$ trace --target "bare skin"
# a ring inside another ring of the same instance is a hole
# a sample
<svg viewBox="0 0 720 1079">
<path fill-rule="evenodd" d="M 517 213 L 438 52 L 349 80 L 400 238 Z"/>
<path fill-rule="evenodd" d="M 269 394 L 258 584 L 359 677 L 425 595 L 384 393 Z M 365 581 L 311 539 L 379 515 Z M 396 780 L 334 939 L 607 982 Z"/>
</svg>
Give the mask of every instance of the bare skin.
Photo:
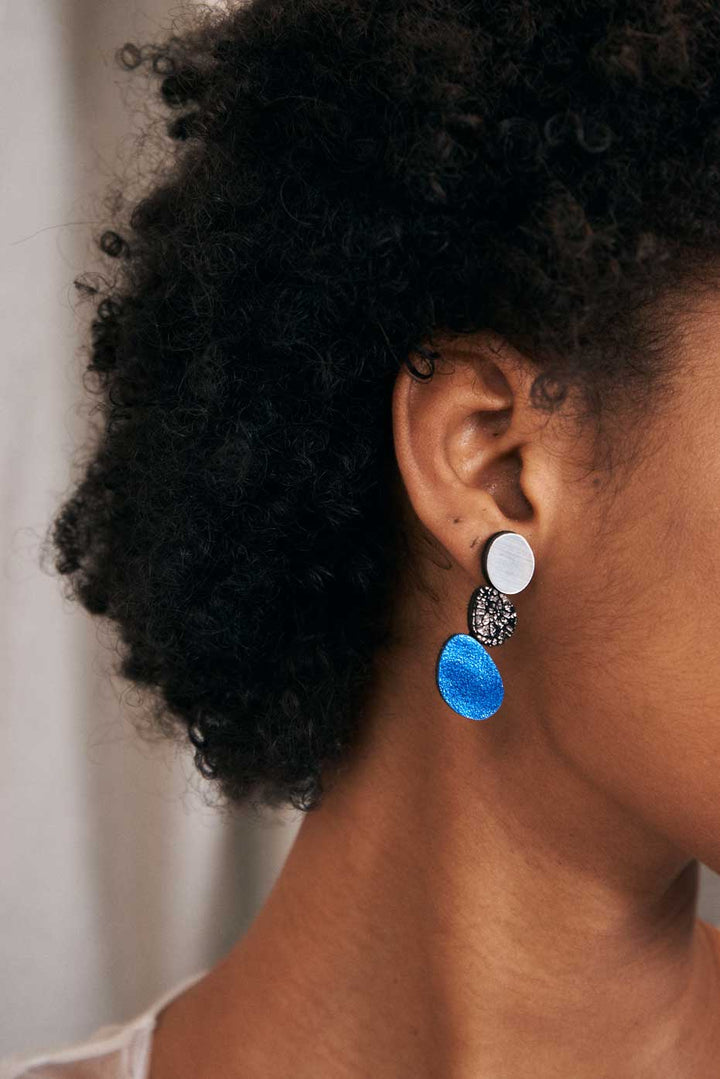
<svg viewBox="0 0 720 1079">
<path fill-rule="evenodd" d="M 158 1018 L 149 1079 L 440 1079 L 717 1079 L 720 1074 L 720 953 L 717 931 L 696 918 L 698 859 L 720 870 L 720 663 L 720 545 L 720 303 L 719 299 L 693 311 L 675 394 L 643 427 L 639 463 L 611 491 L 587 465 L 589 448 L 570 424 L 536 414 L 527 397 L 531 367 L 509 353 L 463 346 L 450 368 L 423 385 L 399 374 L 393 404 L 399 478 L 426 592 L 408 571 L 397 594 L 395 644 L 381 657 L 363 719 L 361 740 L 318 810 L 306 816 L 277 883 L 249 931 L 204 979 L 170 1004 Z M 537 569 L 529 588 L 514 598 L 519 622 L 513 638 L 492 652 L 507 689 L 501 709 L 487 721 L 466 721 L 447 708 L 434 687 L 435 658 L 446 636 L 463 631 L 467 598 L 480 581 L 479 544 L 501 528 L 523 533 L 534 549 Z"/>
</svg>

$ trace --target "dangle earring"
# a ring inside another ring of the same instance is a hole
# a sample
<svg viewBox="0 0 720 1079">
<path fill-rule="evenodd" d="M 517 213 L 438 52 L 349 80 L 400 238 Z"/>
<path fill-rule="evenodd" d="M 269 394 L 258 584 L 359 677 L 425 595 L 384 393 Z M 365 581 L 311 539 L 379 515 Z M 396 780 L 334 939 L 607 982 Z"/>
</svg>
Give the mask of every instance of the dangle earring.
<svg viewBox="0 0 720 1079">
<path fill-rule="evenodd" d="M 529 584 L 534 572 L 535 562 L 531 546 L 522 535 L 509 531 L 501 531 L 492 535 L 486 542 L 481 559 L 482 572 L 489 584 L 478 587 L 472 594 L 468 609 L 469 634 L 455 634 L 446 641 L 438 657 L 436 679 L 439 691 L 445 701 L 456 713 L 467 718 L 479 720 L 488 718 L 498 711 L 504 696 L 504 688 L 500 672 L 485 648 L 503 644 L 513 633 L 517 623 L 517 611 L 507 595 L 520 592 Z"/>
</svg>

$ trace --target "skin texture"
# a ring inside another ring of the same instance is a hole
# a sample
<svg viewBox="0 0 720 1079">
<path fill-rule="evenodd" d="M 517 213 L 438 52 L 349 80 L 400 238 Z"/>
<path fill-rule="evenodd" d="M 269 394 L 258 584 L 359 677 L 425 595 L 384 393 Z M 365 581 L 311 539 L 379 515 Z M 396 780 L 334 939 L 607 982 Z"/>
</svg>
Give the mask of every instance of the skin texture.
<svg viewBox="0 0 720 1079">
<path fill-rule="evenodd" d="M 720 973 L 716 931 L 695 918 L 699 860 L 720 871 L 720 666 L 716 660 L 720 631 L 718 532 L 720 528 L 720 299 L 707 297 L 690 309 L 673 394 L 630 435 L 642 452 L 611 478 L 592 468 L 592 446 L 565 415 L 541 415 L 527 400 L 532 364 L 481 334 L 426 384 L 399 373 L 393 399 L 394 436 L 403 503 L 415 552 L 396 598 L 397 644 L 378 658 L 376 680 L 365 710 L 362 742 L 319 810 L 307 815 L 274 889 L 249 931 L 211 973 L 163 1011 L 156 1031 L 150 1078 L 346 1079 L 437 1079 L 710 1079 L 720 1072 Z M 462 719 L 443 703 L 434 684 L 435 659 L 447 635 L 464 631 L 467 600 L 480 580 L 479 553 L 486 538 L 502 528 L 523 533 L 534 549 L 537 571 L 527 590 L 513 597 L 519 620 L 513 638 L 491 652 L 506 685 L 498 714 L 481 723 Z"/>
</svg>

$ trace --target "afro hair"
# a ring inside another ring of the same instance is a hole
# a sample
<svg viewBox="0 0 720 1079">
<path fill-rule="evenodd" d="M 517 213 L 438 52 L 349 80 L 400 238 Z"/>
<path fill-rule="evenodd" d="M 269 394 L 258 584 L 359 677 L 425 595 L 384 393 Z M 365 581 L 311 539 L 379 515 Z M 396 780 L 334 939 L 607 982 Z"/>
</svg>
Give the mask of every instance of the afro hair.
<svg viewBox="0 0 720 1079">
<path fill-rule="evenodd" d="M 121 654 L 119 673 L 151 698 L 154 723 L 190 741 L 197 766 L 229 803 L 314 809 L 357 736 L 377 650 L 388 639 L 391 596 L 400 550 L 391 494 L 394 463 L 389 399 L 399 364 L 427 379 L 442 356 L 436 335 L 495 330 L 539 365 L 532 398 L 539 408 L 558 408 L 572 385 L 581 387 L 591 413 L 610 412 L 615 392 L 646 408 L 669 362 L 669 305 L 659 304 L 686 277 L 702 282 L 720 252 L 720 5 L 707 0 L 362 0 L 228 0 L 221 6 L 194 6 L 178 15 L 160 42 L 119 47 L 117 62 L 152 84 L 167 160 L 135 201 L 120 197 L 97 242 L 114 272 L 91 283 L 89 273 L 74 282 L 93 305 L 87 374 L 101 419 L 96 444 L 47 532 L 55 564 L 73 599 L 117 628 Z"/>
</svg>

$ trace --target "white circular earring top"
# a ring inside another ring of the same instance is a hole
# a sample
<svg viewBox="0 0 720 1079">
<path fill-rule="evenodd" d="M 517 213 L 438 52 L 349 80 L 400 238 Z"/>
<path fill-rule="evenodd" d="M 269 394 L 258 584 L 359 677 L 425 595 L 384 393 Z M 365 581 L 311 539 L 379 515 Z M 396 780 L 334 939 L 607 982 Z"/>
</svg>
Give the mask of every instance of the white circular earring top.
<svg viewBox="0 0 720 1079">
<path fill-rule="evenodd" d="M 498 533 L 491 537 L 486 546 L 483 561 L 483 571 L 490 584 L 503 594 L 515 594 L 526 588 L 533 576 L 535 565 L 534 554 L 529 543 L 522 535 L 509 531 Z"/>
</svg>

